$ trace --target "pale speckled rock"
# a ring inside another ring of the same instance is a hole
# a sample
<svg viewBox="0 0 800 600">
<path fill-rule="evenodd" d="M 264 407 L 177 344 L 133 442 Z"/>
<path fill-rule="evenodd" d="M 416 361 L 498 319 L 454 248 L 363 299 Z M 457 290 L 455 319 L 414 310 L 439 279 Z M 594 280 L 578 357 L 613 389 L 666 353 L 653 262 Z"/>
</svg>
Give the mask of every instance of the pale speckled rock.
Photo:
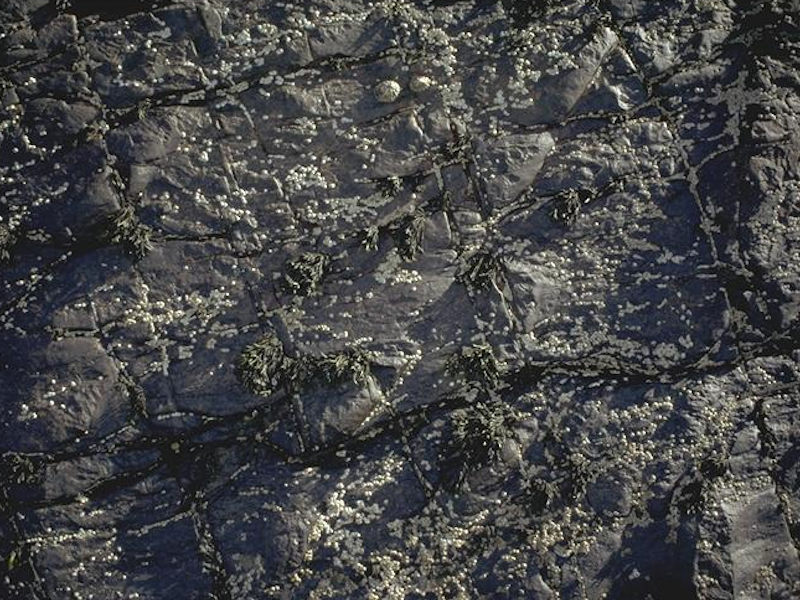
<svg viewBox="0 0 800 600">
<path fill-rule="evenodd" d="M 304 598 L 759 599 L 800 598 L 800 462 L 798 430 L 800 275 L 798 136 L 798 1 L 622 0 L 572 2 L 365 0 L 121 2 L 7 0 L 0 13 L 0 597 L 185 599 Z M 300 367 L 324 356 L 344 370 L 355 347 L 367 358 L 361 377 L 338 379 Z M 280 356 L 244 364 L 240 356 L 265 338 L 279 340 Z M 244 386 L 246 370 L 264 367 L 278 389 L 266 396 Z"/>
</svg>

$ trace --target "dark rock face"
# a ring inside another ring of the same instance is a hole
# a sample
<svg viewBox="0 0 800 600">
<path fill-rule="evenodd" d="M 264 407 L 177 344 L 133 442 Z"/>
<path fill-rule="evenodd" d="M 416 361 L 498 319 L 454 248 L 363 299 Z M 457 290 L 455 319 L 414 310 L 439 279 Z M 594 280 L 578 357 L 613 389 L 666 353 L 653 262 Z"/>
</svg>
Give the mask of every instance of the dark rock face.
<svg viewBox="0 0 800 600">
<path fill-rule="evenodd" d="M 798 0 L 425 1 L 421 0 L 162 1 L 6 0 L 0 8 L 0 597 L 12 599 L 504 598 L 645 600 L 800 598 L 800 33 Z"/>
</svg>

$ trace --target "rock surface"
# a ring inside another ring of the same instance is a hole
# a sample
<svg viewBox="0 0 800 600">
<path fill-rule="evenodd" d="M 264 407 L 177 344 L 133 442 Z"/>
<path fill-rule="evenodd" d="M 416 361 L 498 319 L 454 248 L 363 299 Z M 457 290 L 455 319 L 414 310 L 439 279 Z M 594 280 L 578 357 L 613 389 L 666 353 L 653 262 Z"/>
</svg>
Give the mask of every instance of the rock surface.
<svg viewBox="0 0 800 600">
<path fill-rule="evenodd" d="M 800 599 L 800 0 L 578 0 L 563 2 L 508 0 L 241 0 L 4 0 L 0 13 L 0 598 L 17 599 L 501 598 L 505 599 Z"/>
</svg>

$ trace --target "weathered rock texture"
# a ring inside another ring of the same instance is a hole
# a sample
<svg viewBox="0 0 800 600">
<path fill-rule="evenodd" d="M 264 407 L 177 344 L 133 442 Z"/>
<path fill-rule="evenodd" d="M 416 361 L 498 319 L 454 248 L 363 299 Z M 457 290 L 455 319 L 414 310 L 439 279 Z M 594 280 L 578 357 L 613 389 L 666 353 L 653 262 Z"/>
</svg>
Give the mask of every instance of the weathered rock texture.
<svg viewBox="0 0 800 600">
<path fill-rule="evenodd" d="M 537 1 L 309 0 L 174 1 L 2 0 L 0 39 L 0 597 L 9 599 L 514 598 L 553 599 L 783 599 L 800 598 L 800 173 L 800 3 L 796 0 L 613 0 Z"/>
</svg>

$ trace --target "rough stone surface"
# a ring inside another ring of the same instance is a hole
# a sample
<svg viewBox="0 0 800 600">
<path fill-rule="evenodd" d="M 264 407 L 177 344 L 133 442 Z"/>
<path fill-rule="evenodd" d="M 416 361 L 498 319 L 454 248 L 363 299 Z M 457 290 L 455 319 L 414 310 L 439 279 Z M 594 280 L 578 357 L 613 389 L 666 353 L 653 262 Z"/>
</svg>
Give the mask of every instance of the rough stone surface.
<svg viewBox="0 0 800 600">
<path fill-rule="evenodd" d="M 0 17 L 0 598 L 19 599 L 497 598 L 657 600 L 800 599 L 800 2 L 796 0 L 463 0 L 158 0 L 3 0 Z M 386 104 L 374 91 L 387 80 L 400 91 Z"/>
</svg>

